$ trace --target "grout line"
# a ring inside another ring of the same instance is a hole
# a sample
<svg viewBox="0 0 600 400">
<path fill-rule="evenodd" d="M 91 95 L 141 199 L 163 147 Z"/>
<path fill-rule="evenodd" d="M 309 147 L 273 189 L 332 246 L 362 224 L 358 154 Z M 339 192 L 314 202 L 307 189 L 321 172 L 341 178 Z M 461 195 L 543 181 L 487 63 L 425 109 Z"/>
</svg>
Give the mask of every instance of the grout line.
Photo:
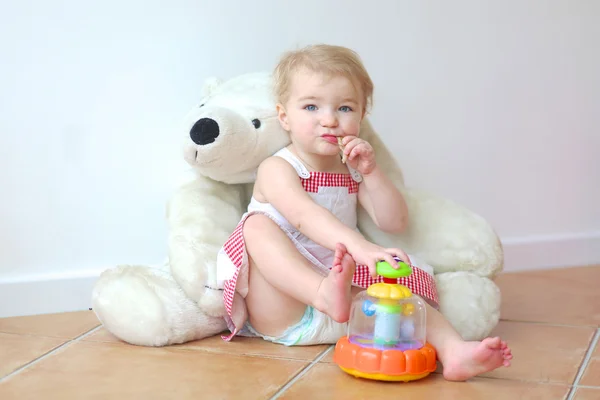
<svg viewBox="0 0 600 400">
<path fill-rule="evenodd" d="M 600 337 L 600 328 L 598 328 L 595 333 L 581 365 L 576 376 L 571 389 L 568 396 L 566 400 L 571 400 L 573 399 L 583 375 L 589 364 L 595 349 L 598 344 Z"/>
<path fill-rule="evenodd" d="M 100 325 L 72 339 L 68 340 L 59 346 L 55 348 L 35 359 L 23 365 L 7 375 L 3 377 L 0 377 L 0 383 L 15 375 L 16 375 L 47 358 L 67 347 L 94 333 L 102 327 L 102 325 Z"/>
<path fill-rule="evenodd" d="M 102 328 L 104 326 L 101 324 L 94 328 L 93 328 L 77 337 L 76 337 L 70 341 L 74 342 L 78 342 L 87 337 L 91 335 Z"/>
<path fill-rule="evenodd" d="M 508 319 L 500 318 L 500 321 L 508 322 L 523 323 L 536 325 L 553 326 L 559 327 L 582 328 L 592 328 L 596 329 L 597 325 L 592 324 L 588 325 L 577 325 L 561 323 L 549 322 L 536 321 L 532 321 L 513 319 Z"/>
<path fill-rule="evenodd" d="M 308 365 L 282 387 L 272 396 L 270 400 L 274 400 L 278 399 L 281 394 L 282 394 L 290 387 L 294 384 L 308 372 L 311 368 L 322 360 L 335 346 L 332 345 L 318 356 Z"/>
</svg>

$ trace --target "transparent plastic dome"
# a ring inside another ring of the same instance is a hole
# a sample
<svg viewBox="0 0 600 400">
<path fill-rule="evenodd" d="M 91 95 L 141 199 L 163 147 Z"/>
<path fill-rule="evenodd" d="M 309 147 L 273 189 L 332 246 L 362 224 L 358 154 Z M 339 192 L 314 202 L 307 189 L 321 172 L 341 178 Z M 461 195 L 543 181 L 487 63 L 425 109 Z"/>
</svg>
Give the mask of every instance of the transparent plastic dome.
<svg viewBox="0 0 600 400">
<path fill-rule="evenodd" d="M 414 296 L 408 287 L 398 283 L 397 278 L 411 276 L 412 268 L 397 258 L 398 267 L 394 268 L 385 261 L 377 262 L 377 274 L 383 277 L 383 282 L 372 283 L 366 290 L 357 294 L 353 300 L 347 335 L 337 341 L 334 353 L 334 361 L 344 371 L 356 377 L 388 381 L 411 381 L 424 378 L 436 369 L 436 351 L 426 340 L 426 304 L 420 297 Z"/>
<path fill-rule="evenodd" d="M 426 344 L 426 305 L 420 297 L 410 295 L 400 298 L 390 298 L 390 296 L 380 296 L 376 297 L 369 295 L 366 290 L 357 294 L 353 301 L 348 328 L 348 339 L 350 343 L 356 344 L 364 348 L 373 348 L 381 350 L 398 350 L 403 351 L 420 349 Z"/>
</svg>

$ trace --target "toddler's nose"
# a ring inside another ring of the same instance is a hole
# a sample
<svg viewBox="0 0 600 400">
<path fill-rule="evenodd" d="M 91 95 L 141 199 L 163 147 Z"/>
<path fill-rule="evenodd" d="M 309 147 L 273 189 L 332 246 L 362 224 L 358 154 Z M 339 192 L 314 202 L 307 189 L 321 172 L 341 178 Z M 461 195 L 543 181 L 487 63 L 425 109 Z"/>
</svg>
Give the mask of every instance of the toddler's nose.
<svg viewBox="0 0 600 400">
<path fill-rule="evenodd" d="M 321 125 L 325 127 L 332 127 L 337 126 L 337 120 L 336 116 L 330 113 L 327 113 L 321 117 Z"/>
</svg>

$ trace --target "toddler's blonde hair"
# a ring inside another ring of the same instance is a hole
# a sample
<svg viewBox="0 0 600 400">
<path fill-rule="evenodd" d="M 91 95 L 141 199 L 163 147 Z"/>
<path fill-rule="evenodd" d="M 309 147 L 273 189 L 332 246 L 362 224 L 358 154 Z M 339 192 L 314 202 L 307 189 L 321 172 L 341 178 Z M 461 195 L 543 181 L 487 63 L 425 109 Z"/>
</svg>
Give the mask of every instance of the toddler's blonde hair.
<svg viewBox="0 0 600 400">
<path fill-rule="evenodd" d="M 307 69 L 312 72 L 322 73 L 328 76 L 343 76 L 350 80 L 362 96 L 365 113 L 371 107 L 374 87 L 371 79 L 358 54 L 352 50 L 341 46 L 322 44 L 317 44 L 305 47 L 298 50 L 286 52 L 281 58 L 274 71 L 274 88 L 277 101 L 283 104 L 288 100 L 289 96 L 291 79 L 294 73 L 302 69 Z"/>
</svg>

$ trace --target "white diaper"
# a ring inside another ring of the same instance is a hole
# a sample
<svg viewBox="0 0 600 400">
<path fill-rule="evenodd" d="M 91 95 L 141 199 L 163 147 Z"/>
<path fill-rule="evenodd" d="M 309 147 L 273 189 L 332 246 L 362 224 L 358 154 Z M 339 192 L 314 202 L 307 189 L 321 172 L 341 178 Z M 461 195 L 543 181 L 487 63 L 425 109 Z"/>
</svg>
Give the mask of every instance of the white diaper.
<svg viewBox="0 0 600 400">
<path fill-rule="evenodd" d="M 347 334 L 348 323 L 338 323 L 325 314 L 307 305 L 304 315 L 300 321 L 287 329 L 282 335 L 275 337 L 264 335 L 258 332 L 247 322 L 239 333 L 240 336 L 253 337 L 260 337 L 268 341 L 289 346 L 303 346 L 323 344 L 335 344 L 339 339 Z"/>
</svg>

